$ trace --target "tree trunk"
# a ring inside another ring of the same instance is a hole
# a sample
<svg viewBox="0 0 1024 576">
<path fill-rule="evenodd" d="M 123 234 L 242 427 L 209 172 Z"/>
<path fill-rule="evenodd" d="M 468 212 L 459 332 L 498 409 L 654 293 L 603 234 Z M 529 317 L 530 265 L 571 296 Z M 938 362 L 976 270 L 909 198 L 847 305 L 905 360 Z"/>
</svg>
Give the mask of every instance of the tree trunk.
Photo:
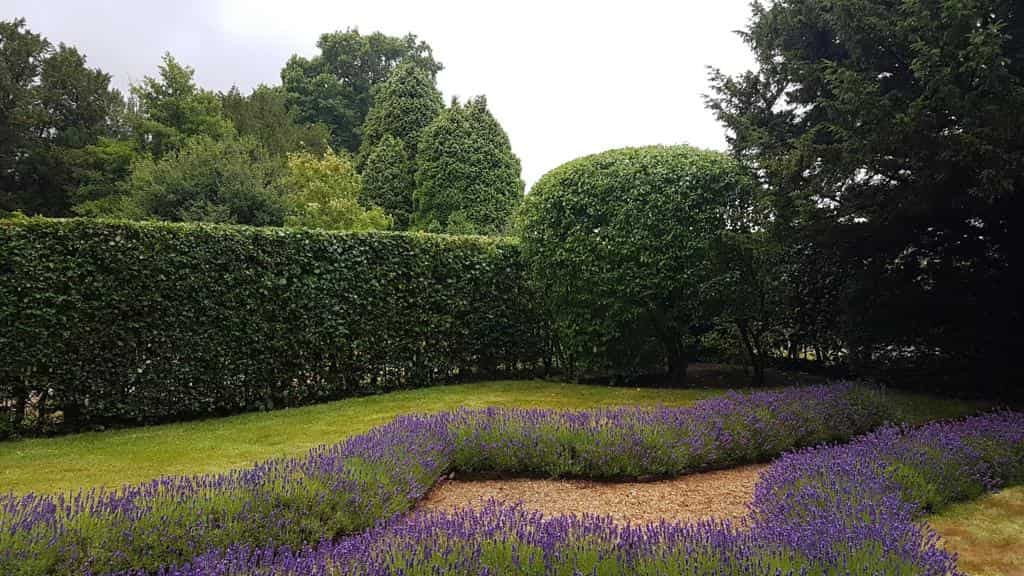
<svg viewBox="0 0 1024 576">
<path fill-rule="evenodd" d="M 667 359 L 668 367 L 668 375 L 671 387 L 685 387 L 687 384 L 687 374 L 688 360 L 684 344 L 676 342 L 671 348 Z"/>
<path fill-rule="evenodd" d="M 763 386 L 765 381 L 764 374 L 764 364 L 762 356 L 755 348 L 752 341 L 750 329 L 748 323 L 744 320 L 737 320 L 736 325 L 740 334 L 742 342 L 746 351 L 750 365 L 753 370 L 752 385 L 756 387 Z"/>
</svg>

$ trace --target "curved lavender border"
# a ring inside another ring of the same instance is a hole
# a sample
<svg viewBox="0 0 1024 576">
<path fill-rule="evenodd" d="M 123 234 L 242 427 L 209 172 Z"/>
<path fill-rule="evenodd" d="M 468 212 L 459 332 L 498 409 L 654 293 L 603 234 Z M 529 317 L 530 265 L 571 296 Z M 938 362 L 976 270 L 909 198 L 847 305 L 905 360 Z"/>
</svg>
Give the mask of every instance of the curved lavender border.
<svg viewBox="0 0 1024 576">
<path fill-rule="evenodd" d="M 731 393 L 684 408 L 624 408 L 569 412 L 545 410 L 461 410 L 429 416 L 405 416 L 336 445 L 316 448 L 301 458 L 271 460 L 246 469 L 223 474 L 188 477 L 169 477 L 110 491 L 94 490 L 71 495 L 0 495 L 0 572 L 7 574 L 79 574 L 90 569 L 100 574 L 125 569 L 156 570 L 163 566 L 179 564 L 203 552 L 238 546 L 297 546 L 368 529 L 381 520 L 405 511 L 448 470 L 591 477 L 671 475 L 768 459 L 793 448 L 849 438 L 875 428 L 894 417 L 880 392 L 850 383 L 740 394 Z"/>
<path fill-rule="evenodd" d="M 650 526 L 618 526 L 606 517 L 552 517 L 492 503 L 479 510 L 463 510 L 452 513 L 420 513 L 386 522 L 361 535 L 298 550 L 237 547 L 204 555 L 183 567 L 161 570 L 158 576 L 333 576 L 339 573 L 366 576 L 416 573 L 499 574 L 511 571 L 524 574 L 589 573 L 599 567 L 607 574 L 733 574 L 737 575 L 866 574 L 906 573 L 927 576 L 963 576 L 956 568 L 955 555 L 942 548 L 935 533 L 917 520 L 927 510 L 914 481 L 908 481 L 907 470 L 914 470 L 924 484 L 951 501 L 1024 480 L 1024 413 L 1001 412 L 913 429 L 888 427 L 843 446 L 825 446 L 788 454 L 774 463 L 757 484 L 750 526 L 744 530 L 723 522 L 704 522 L 686 525 L 666 523 Z M 508 554 L 487 566 L 482 550 L 495 545 Z M 127 572 L 122 576 L 141 576 L 141 572 Z"/>
</svg>

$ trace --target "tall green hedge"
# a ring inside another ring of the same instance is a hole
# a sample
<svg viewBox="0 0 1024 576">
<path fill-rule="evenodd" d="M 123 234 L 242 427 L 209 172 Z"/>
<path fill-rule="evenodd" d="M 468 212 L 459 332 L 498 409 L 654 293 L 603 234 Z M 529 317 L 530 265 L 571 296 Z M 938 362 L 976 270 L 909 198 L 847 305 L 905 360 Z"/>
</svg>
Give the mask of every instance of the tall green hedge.
<svg viewBox="0 0 1024 576">
<path fill-rule="evenodd" d="M 356 394 L 529 369 L 542 359 L 541 341 L 525 290 L 518 246 L 513 240 L 390 233 L 334 233 L 288 229 L 75 220 L 24 219 L 0 221 L 0 405 L 0 430 L 31 432 L 162 421 L 302 404 Z"/>
</svg>

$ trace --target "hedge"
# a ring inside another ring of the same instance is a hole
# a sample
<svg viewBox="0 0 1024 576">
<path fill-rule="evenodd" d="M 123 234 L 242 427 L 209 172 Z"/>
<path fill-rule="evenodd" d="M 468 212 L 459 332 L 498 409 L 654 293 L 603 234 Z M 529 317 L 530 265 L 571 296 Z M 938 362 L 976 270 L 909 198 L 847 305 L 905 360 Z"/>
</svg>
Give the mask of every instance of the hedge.
<svg viewBox="0 0 1024 576">
<path fill-rule="evenodd" d="M 304 404 L 356 394 L 529 369 L 542 360 L 541 340 L 525 288 L 517 243 L 513 240 L 389 233 L 333 233 L 307 230 L 85 220 L 23 219 L 0 221 L 0 405 L 0 432 L 28 433 L 164 421 Z"/>
</svg>

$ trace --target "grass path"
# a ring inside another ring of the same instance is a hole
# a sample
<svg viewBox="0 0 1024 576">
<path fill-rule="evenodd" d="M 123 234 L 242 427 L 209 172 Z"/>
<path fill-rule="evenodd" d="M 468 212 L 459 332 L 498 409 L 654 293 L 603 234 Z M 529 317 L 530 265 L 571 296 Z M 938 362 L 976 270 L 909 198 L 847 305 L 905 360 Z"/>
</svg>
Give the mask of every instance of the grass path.
<svg viewBox="0 0 1024 576">
<path fill-rule="evenodd" d="M 960 569 L 973 576 L 1024 576 L 1024 486 L 1017 486 L 967 502 L 953 505 L 939 513 L 928 518 L 928 522 L 943 538 L 947 547 L 958 553 Z"/>
<path fill-rule="evenodd" d="M 657 405 L 683 406 L 722 393 L 722 389 L 643 389 L 581 385 L 541 381 L 499 381 L 443 386 L 348 399 L 320 405 L 189 422 L 47 438 L 0 442 L 0 492 L 53 492 L 103 486 L 111 487 L 148 480 L 163 475 L 221 472 L 275 456 L 298 455 L 319 444 L 331 444 L 379 425 L 403 413 L 447 411 L 458 407 L 543 407 L 559 409 L 577 409 L 622 405 Z M 918 422 L 930 419 L 957 416 L 975 409 L 970 405 L 916 395 L 894 394 L 894 400 L 902 409 L 905 421 Z"/>
</svg>

